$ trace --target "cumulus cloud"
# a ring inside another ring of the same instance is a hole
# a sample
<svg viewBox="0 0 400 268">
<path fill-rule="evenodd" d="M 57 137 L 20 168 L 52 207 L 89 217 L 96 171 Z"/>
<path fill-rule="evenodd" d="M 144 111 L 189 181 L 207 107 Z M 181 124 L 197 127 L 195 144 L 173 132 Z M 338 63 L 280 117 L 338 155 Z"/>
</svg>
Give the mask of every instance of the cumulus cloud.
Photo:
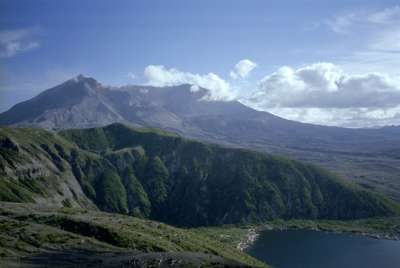
<svg viewBox="0 0 400 268">
<path fill-rule="evenodd" d="M 148 65 L 144 71 L 144 75 L 149 85 L 162 87 L 163 86 L 174 86 L 184 84 L 192 84 L 191 90 L 196 91 L 200 88 L 205 88 L 210 90 L 210 94 L 206 97 L 210 100 L 228 100 L 234 98 L 234 95 L 232 91 L 229 83 L 221 78 L 217 75 L 211 72 L 203 75 L 199 74 L 195 74 L 188 72 L 184 72 L 174 68 L 169 69 L 162 65 Z"/>
<path fill-rule="evenodd" d="M 236 79 L 240 78 L 242 79 L 247 78 L 253 69 L 257 67 L 257 64 L 248 59 L 244 59 L 240 61 L 234 66 L 234 71 L 233 69 L 230 73 L 231 78 Z"/>
<path fill-rule="evenodd" d="M 191 84 L 191 90 L 196 91 L 203 87 L 211 91 L 206 100 L 229 100 L 236 99 L 253 108 L 270 112 L 282 117 L 299 121 L 327 125 L 335 125 L 349 127 L 366 127 L 393 124 L 400 124 L 400 77 L 376 72 L 368 72 L 360 74 L 349 74 L 340 67 L 331 63 L 322 62 L 296 68 L 284 66 L 260 79 L 255 86 L 255 90 L 248 97 L 241 91 L 235 91 L 231 85 L 214 73 L 202 74 L 196 74 L 172 68 L 167 68 L 161 65 L 150 65 L 145 68 L 144 75 L 149 85 L 158 86 L 172 86 L 184 84 Z"/>
<path fill-rule="evenodd" d="M 378 73 L 370 73 L 355 75 L 347 74 L 337 66 L 331 63 L 317 63 L 296 69 L 289 67 L 282 67 L 273 73 L 260 80 L 256 90 L 251 97 L 242 101 L 251 106 L 263 110 L 267 110 L 284 117 L 297 120 L 315 123 L 344 125 L 348 124 L 356 126 L 371 124 L 378 125 L 389 121 L 394 118 L 400 118 L 400 78 Z"/>
<path fill-rule="evenodd" d="M 39 42 L 31 39 L 34 34 L 38 31 L 37 28 L 29 28 L 27 29 L 5 30 L 0 31 L 0 58 L 8 58 L 16 56 L 16 55 L 39 47 Z"/>
<path fill-rule="evenodd" d="M 261 96 L 265 96 L 262 99 L 266 106 L 273 107 L 316 107 L 335 108 L 358 107 L 384 107 L 396 105 L 400 103 L 400 80 L 378 73 L 370 73 L 359 75 L 350 75 L 346 74 L 338 67 L 330 63 L 317 63 L 315 64 L 295 69 L 288 67 L 283 67 L 274 73 L 263 78 L 258 85 L 258 91 L 253 98 L 255 100 Z"/>
</svg>

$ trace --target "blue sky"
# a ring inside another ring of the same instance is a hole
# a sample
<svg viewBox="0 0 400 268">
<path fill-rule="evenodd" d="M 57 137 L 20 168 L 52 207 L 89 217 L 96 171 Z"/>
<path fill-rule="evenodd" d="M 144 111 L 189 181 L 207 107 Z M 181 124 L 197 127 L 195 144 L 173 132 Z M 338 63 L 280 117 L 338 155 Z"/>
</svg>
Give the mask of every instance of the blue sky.
<svg viewBox="0 0 400 268">
<path fill-rule="evenodd" d="M 311 109 L 347 109 L 364 108 L 375 113 L 370 104 L 360 107 L 332 104 L 328 107 L 311 106 L 298 100 L 282 102 L 280 97 L 271 105 L 271 97 L 263 91 L 274 92 L 268 79 L 283 66 L 288 66 L 294 71 L 296 80 L 299 68 L 311 66 L 321 74 L 319 63 L 330 63 L 341 69 L 328 72 L 343 72 L 347 75 L 366 75 L 372 72 L 379 72 L 397 81 L 400 49 L 391 43 L 400 40 L 399 8 L 397 1 L 217 1 L 72 1 L 16 1 L 0 0 L 0 111 L 4 111 L 15 103 L 33 96 L 45 89 L 81 73 L 92 76 L 104 84 L 114 85 L 147 83 L 161 85 L 175 83 L 157 75 L 150 77 L 143 72 L 150 65 L 163 65 L 165 69 L 154 69 L 163 75 L 174 67 L 174 77 L 179 76 L 178 81 L 198 81 L 197 77 L 207 85 L 208 77 L 203 77 L 211 72 L 228 84 L 222 92 L 233 91 L 236 98 L 243 98 L 249 105 L 297 120 L 315 122 L 327 120 L 320 111 L 318 116 L 309 116 Z M 257 66 L 241 79 L 233 79 L 230 75 L 236 63 L 247 58 Z M 385 124 L 396 122 L 397 110 L 391 110 L 390 118 L 385 117 Z M 297 86 L 289 83 L 287 91 L 274 94 L 285 94 Z M 387 112 L 387 104 L 382 104 L 379 112 Z M 176 72 L 189 73 L 194 76 L 183 76 Z M 376 123 L 366 124 L 363 118 L 360 125 L 372 125 Z M 351 120 L 346 123 L 350 126 L 356 122 Z M 338 125 L 347 125 L 341 121 Z M 327 72 L 325 66 L 322 72 Z"/>
</svg>

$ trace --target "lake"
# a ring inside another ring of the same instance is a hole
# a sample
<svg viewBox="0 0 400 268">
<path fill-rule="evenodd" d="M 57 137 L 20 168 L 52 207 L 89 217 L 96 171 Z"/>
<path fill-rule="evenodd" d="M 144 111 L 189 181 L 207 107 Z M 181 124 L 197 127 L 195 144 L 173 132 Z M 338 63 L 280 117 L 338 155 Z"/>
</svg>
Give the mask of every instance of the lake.
<svg viewBox="0 0 400 268">
<path fill-rule="evenodd" d="M 335 268 L 339 267 L 354 268 L 400 268 L 400 241 L 384 240 L 380 240 L 367 237 L 349 234 L 345 234 L 322 232 L 307 230 L 287 230 L 283 231 L 273 230 L 261 232 L 259 238 L 253 245 L 246 249 L 246 252 L 256 258 L 263 261 L 276 268 Z"/>
</svg>

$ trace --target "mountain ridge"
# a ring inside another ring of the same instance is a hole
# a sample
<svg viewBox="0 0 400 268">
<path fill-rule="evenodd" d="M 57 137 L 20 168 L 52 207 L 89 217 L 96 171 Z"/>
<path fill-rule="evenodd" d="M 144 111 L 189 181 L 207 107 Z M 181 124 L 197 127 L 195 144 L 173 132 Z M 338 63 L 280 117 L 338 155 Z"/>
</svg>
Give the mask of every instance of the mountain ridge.
<svg viewBox="0 0 400 268">
<path fill-rule="evenodd" d="M 300 218 L 347 219 L 397 215 L 400 211 L 400 206 L 395 202 L 345 181 L 324 170 L 311 165 L 244 149 L 235 149 L 183 139 L 175 134 L 156 130 L 134 128 L 118 123 L 101 128 L 77 129 L 66 130 L 57 134 L 41 129 L 13 128 L 0 128 L 0 162 L 1 182 L 0 201 L 50 203 L 70 207 L 81 207 L 148 218 L 180 226 L 197 226 L 255 222 L 278 218 Z"/>
<path fill-rule="evenodd" d="M 288 156 L 300 160 L 320 165 L 369 189 L 382 192 L 400 201 L 400 159 L 396 152 L 400 150 L 400 127 L 388 127 L 377 129 L 349 129 L 308 124 L 287 120 L 265 112 L 257 111 L 237 101 L 212 101 L 204 99 L 208 91 L 202 88 L 196 91 L 192 90 L 190 85 L 184 85 L 160 88 L 147 86 L 127 86 L 116 88 L 104 86 L 92 78 L 81 76 L 44 92 L 58 92 L 58 94 L 41 94 L 26 102 L 18 104 L 0 115 L 0 124 L 21 126 L 42 127 L 49 129 L 83 128 L 104 126 L 116 122 L 138 126 L 159 128 L 178 133 L 182 136 L 235 147 L 247 148 L 259 151 Z M 69 96 L 70 92 L 77 93 Z"/>
</svg>

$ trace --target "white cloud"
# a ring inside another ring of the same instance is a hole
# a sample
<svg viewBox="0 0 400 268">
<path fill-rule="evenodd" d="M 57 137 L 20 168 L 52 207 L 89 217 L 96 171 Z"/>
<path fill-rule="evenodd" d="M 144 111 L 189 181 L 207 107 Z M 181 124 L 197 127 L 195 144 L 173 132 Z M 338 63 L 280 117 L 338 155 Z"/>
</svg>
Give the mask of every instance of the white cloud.
<svg viewBox="0 0 400 268">
<path fill-rule="evenodd" d="M 20 53 L 28 51 L 36 48 L 40 46 L 39 41 L 31 40 L 32 36 L 39 30 L 36 28 L 26 28 L 28 29 L 4 30 L 0 31 L 0 58 L 8 58 L 13 57 Z"/>
<path fill-rule="evenodd" d="M 184 72 L 177 69 L 172 68 L 168 69 L 161 65 L 148 65 L 144 71 L 144 75 L 147 80 L 149 85 L 162 87 L 165 86 L 174 86 L 184 84 L 192 84 L 191 90 L 198 90 L 200 87 L 205 88 L 210 90 L 210 95 L 206 97 L 210 100 L 228 100 L 233 98 L 234 96 L 229 83 L 221 78 L 217 75 L 211 72 L 205 75 L 195 74 L 188 72 Z"/>
<path fill-rule="evenodd" d="M 173 68 L 169 69 L 161 65 L 150 65 L 146 67 L 144 73 L 149 85 L 158 86 L 173 86 L 183 84 L 191 84 L 191 90 L 196 91 L 203 87 L 210 90 L 209 100 L 228 100 L 237 99 L 247 105 L 256 109 L 268 111 L 285 118 L 304 122 L 328 125 L 336 125 L 350 127 L 364 127 L 393 124 L 400 124 L 400 76 L 395 76 L 382 73 L 372 72 L 357 74 L 351 74 L 344 71 L 340 66 L 330 63 L 322 62 L 296 68 L 285 66 L 259 80 L 256 86 L 256 90 L 251 93 L 250 97 L 246 97 L 243 91 L 235 91 L 242 94 L 236 94 L 230 84 L 215 74 L 209 73 L 204 75 L 181 71 Z"/>
<path fill-rule="evenodd" d="M 234 71 L 233 69 L 230 73 L 231 78 L 236 79 L 240 78 L 242 79 L 247 78 L 253 69 L 257 67 L 257 64 L 248 59 L 244 59 L 240 61 L 234 66 Z"/>
<path fill-rule="evenodd" d="M 134 80 L 135 78 L 136 80 L 136 76 L 133 72 L 129 72 L 127 75 L 129 78 Z"/>
<path fill-rule="evenodd" d="M 292 120 L 309 123 L 324 125 L 348 127 L 352 128 L 384 126 L 391 125 L 400 125 L 400 106 L 391 108 L 381 109 L 353 108 L 344 108 L 340 109 L 334 108 L 272 108 L 267 110 L 276 115 Z M 261 108 L 260 108 L 260 110 L 266 110 Z"/>
<path fill-rule="evenodd" d="M 331 63 L 318 63 L 296 69 L 288 67 L 283 67 L 259 81 L 257 89 L 251 97 L 241 101 L 255 108 L 272 112 L 276 114 L 290 119 L 322 124 L 344 125 L 357 127 L 361 126 L 380 125 L 395 121 L 400 123 L 400 78 L 378 73 L 368 73 L 357 75 L 346 74 L 342 69 Z"/>
</svg>

